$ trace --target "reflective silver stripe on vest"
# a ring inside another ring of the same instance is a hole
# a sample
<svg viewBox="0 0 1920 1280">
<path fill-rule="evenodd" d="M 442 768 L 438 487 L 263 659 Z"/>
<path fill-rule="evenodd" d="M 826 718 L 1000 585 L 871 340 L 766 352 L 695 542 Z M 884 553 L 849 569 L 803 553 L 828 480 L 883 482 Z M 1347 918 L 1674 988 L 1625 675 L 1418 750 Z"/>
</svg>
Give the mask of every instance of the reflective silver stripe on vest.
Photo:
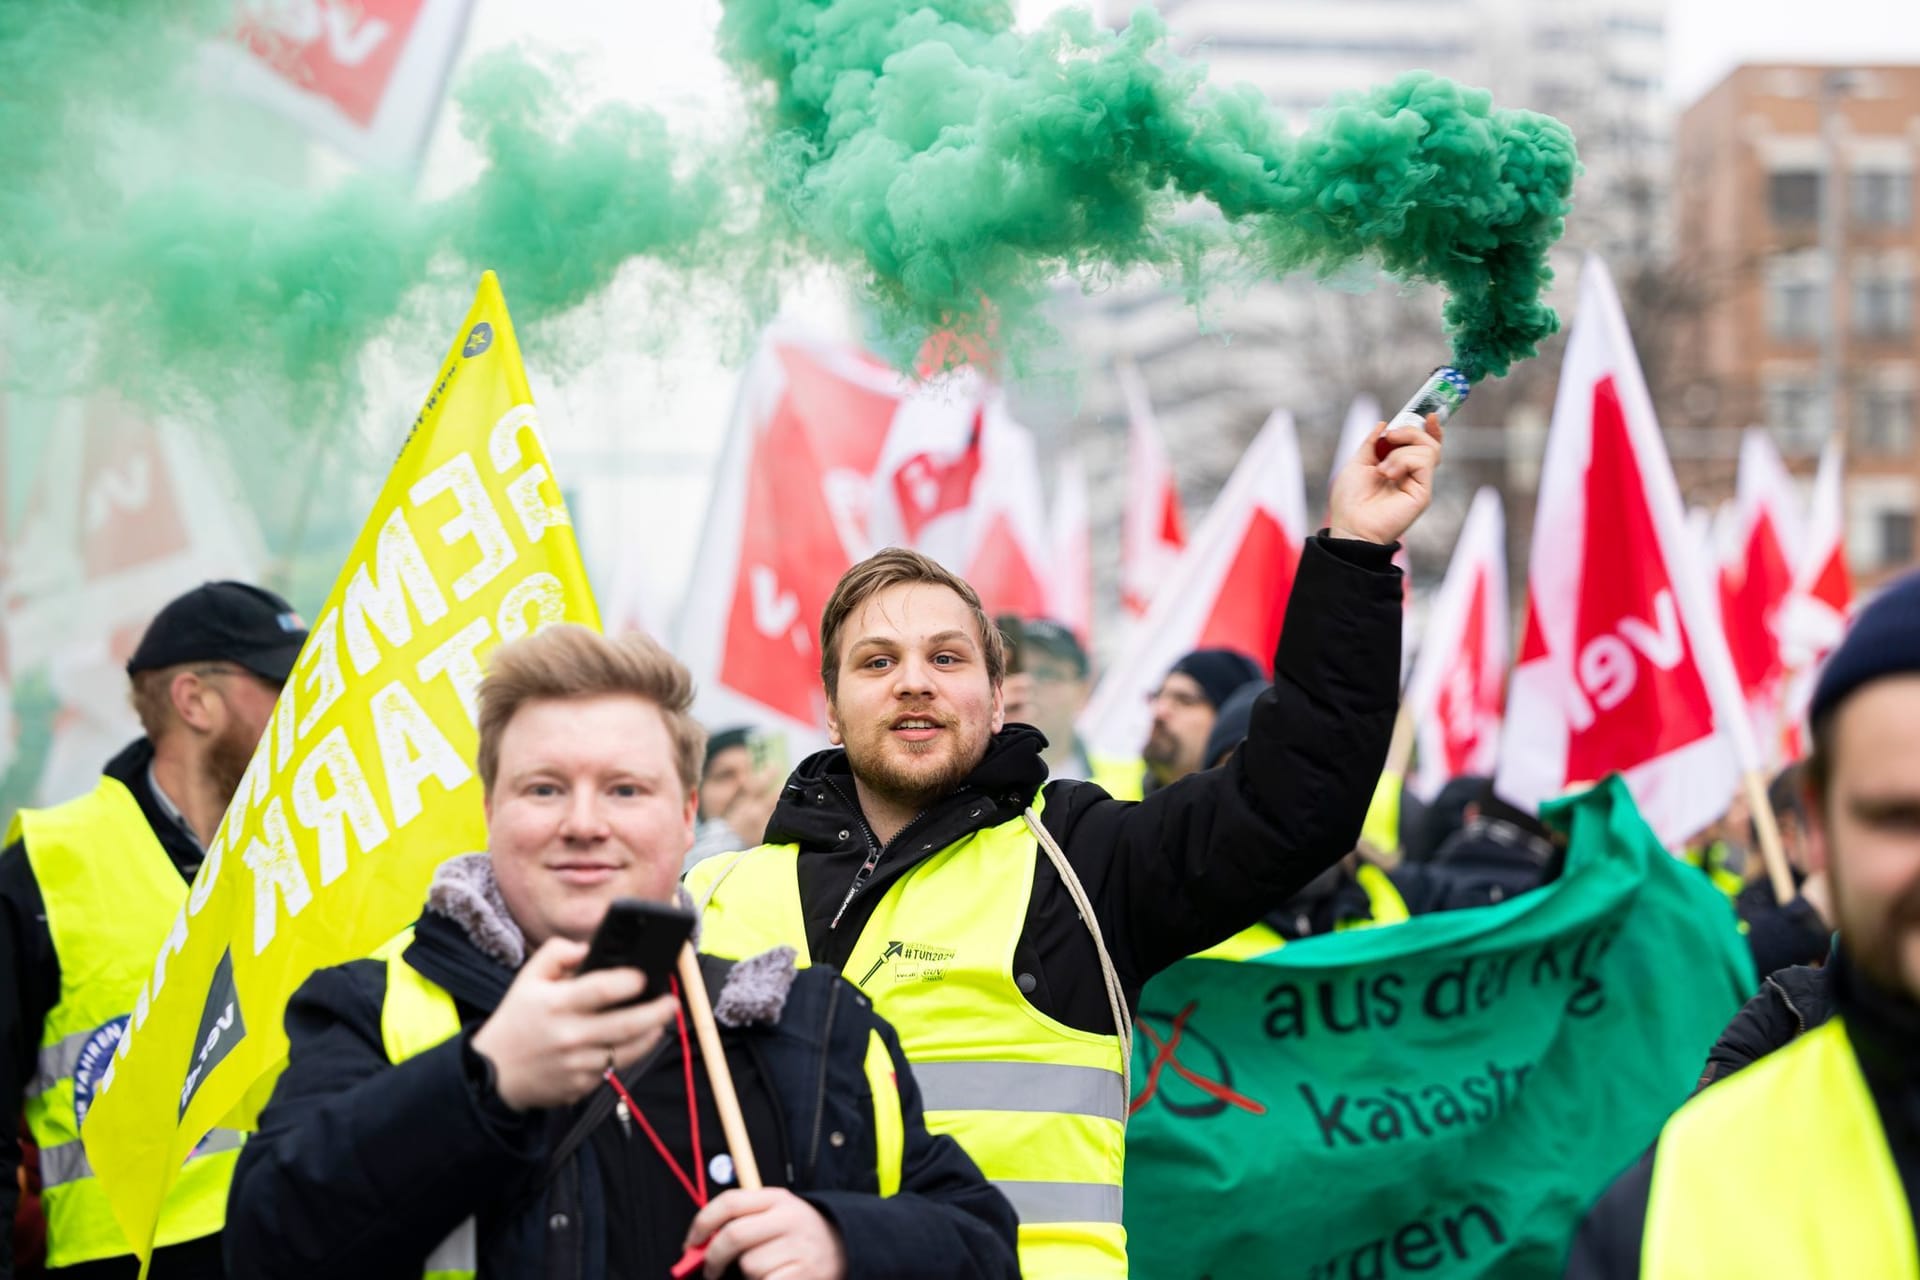
<svg viewBox="0 0 1920 1280">
<path fill-rule="evenodd" d="M 451 1272 L 472 1273 L 477 1272 L 477 1232 L 475 1219 L 469 1218 L 460 1224 L 426 1259 L 423 1270 L 427 1274 Z"/>
<path fill-rule="evenodd" d="M 992 1184 L 1008 1198 L 1022 1225 L 1078 1222 L 1121 1223 L 1123 1198 L 1120 1185 L 1067 1182 L 997 1180 Z"/>
<path fill-rule="evenodd" d="M 82 1142 L 76 1140 L 41 1150 L 39 1154 L 42 1187 L 50 1188 L 92 1177 L 93 1173 Z M 245 1138 L 244 1132 L 227 1129 L 214 1129 L 207 1135 L 189 1158 L 194 1159 L 239 1149 Z"/>
<path fill-rule="evenodd" d="M 990 1110 L 995 1111 L 1046 1112 L 1091 1116 L 1124 1123 L 1127 1105 L 1119 1072 L 1084 1066 L 995 1061 L 972 1062 L 914 1062 L 911 1070 L 921 1089 L 926 1111 Z"/>
<path fill-rule="evenodd" d="M 38 1056 L 36 1073 L 28 1083 L 25 1094 L 27 1098 L 35 1097 L 50 1090 L 62 1080 L 70 1077 L 74 1071 L 83 1048 L 97 1032 L 93 1030 L 82 1030 L 70 1034 L 52 1045 L 42 1047 Z"/>
</svg>

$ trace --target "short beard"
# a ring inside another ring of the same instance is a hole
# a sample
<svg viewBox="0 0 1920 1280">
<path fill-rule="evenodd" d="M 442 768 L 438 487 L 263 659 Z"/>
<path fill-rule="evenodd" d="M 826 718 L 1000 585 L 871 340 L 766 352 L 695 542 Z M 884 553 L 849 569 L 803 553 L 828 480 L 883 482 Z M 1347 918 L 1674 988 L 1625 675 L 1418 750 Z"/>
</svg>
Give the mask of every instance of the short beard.
<svg viewBox="0 0 1920 1280">
<path fill-rule="evenodd" d="M 1142 759 L 1147 764 L 1162 767 L 1172 766 L 1177 760 L 1179 755 L 1179 744 L 1172 734 L 1155 728 L 1142 749 Z"/>
<path fill-rule="evenodd" d="M 1862 931 L 1845 929 L 1844 922 L 1850 914 L 1840 876 L 1831 877 L 1835 914 L 1851 959 L 1873 983 L 1887 993 L 1920 1000 L 1920 991 L 1913 990 L 1903 967 L 1901 955 L 1904 937 L 1911 931 L 1920 930 L 1920 874 L 1912 878 L 1886 910 L 1873 940 L 1857 937 Z"/>
<path fill-rule="evenodd" d="M 237 725 L 229 724 L 208 746 L 203 765 L 207 780 L 220 801 L 223 811 L 230 806 L 253 756 L 257 742 Z"/>
<path fill-rule="evenodd" d="M 978 755 L 971 759 L 955 758 L 935 774 L 910 774 L 893 769 L 883 756 L 870 762 L 848 758 L 853 771 L 863 786 L 891 805 L 920 812 L 959 788 L 980 762 Z"/>
</svg>

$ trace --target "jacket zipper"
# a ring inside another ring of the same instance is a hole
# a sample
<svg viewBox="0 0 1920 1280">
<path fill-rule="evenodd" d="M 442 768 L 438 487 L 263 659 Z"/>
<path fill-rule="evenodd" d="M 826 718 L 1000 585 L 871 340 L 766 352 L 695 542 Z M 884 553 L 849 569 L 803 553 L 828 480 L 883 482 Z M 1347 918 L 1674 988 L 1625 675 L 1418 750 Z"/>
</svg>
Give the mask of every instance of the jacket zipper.
<svg viewBox="0 0 1920 1280">
<path fill-rule="evenodd" d="M 1778 994 L 1780 999 L 1795 1019 L 1797 1026 L 1796 1036 L 1805 1034 L 1807 1030 L 1806 1018 L 1796 1006 L 1782 985 L 1773 981 L 1770 976 L 1768 983 Z"/>
<path fill-rule="evenodd" d="M 808 1157 L 807 1175 L 810 1186 L 817 1178 L 818 1152 L 824 1120 L 824 1109 L 827 1090 L 827 1077 L 834 1019 L 843 983 L 834 981 L 829 988 L 830 993 L 822 1032 L 818 1090 Z"/>
<path fill-rule="evenodd" d="M 871 880 L 887 848 L 896 843 L 920 821 L 925 817 L 924 813 L 918 815 L 897 833 L 888 846 L 882 846 L 859 806 L 848 798 L 837 782 L 829 777 L 826 782 L 853 813 L 868 846 L 868 856 L 855 874 L 847 892 L 829 925 L 830 932 L 836 930 L 851 903 Z"/>
</svg>

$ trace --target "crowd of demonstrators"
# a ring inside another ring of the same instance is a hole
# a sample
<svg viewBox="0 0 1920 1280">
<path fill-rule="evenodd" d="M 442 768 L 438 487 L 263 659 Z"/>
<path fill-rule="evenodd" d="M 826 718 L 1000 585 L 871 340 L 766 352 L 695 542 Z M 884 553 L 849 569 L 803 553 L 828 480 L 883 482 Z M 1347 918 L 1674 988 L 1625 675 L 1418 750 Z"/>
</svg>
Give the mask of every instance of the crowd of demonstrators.
<svg viewBox="0 0 1920 1280">
<path fill-rule="evenodd" d="M 48 1266 L 75 1277 L 135 1276 L 139 1267 L 80 1145 L 79 1124 L 152 966 L 258 742 L 308 632 L 284 599 L 238 582 L 213 582 L 168 603 L 149 624 L 128 664 L 132 703 L 145 733 L 108 762 L 92 792 L 54 808 L 21 811 L 10 826 L 0 856 L 0 1105 L 0 1232 L 13 1224 L 21 1153 L 12 1118 L 20 1113 L 36 1147 Z M 158 1280 L 221 1275 L 220 1237 L 239 1134 L 215 1129 L 189 1159 L 162 1208 L 151 1274 Z M 12 1274 L 14 1250 L 0 1239 L 0 1278 Z"/>
<path fill-rule="evenodd" d="M 1736 1073 L 1708 1086 L 1669 1119 L 1653 1149 L 1608 1190 L 1580 1229 L 1566 1273 L 1574 1279 L 1678 1275 L 1902 1276 L 1915 1274 L 1916 1205 L 1920 1205 L 1920 1085 L 1912 1066 L 1920 1056 L 1920 575 L 1898 581 L 1864 609 L 1820 675 L 1810 706 L 1813 748 L 1805 768 L 1806 871 L 1825 875 L 1841 940 L 1811 991 L 1781 983 L 1774 996 L 1792 1015 L 1756 1029 L 1751 1004 L 1729 1030 L 1760 1030 Z M 1760 1171 L 1756 1180 L 1728 1177 L 1728 1169 Z"/>
<path fill-rule="evenodd" d="M 251 1138 L 216 1130 L 197 1150 L 164 1207 L 153 1275 L 657 1274 L 693 1257 L 711 1277 L 1125 1275 L 1120 1205 L 1134 1012 L 1147 979 L 1187 955 L 1244 960 L 1308 938 L 1508 901 L 1559 878 L 1565 840 L 1477 777 L 1453 778 L 1430 803 L 1380 806 L 1399 685 L 1402 597 L 1393 546 L 1428 504 L 1440 435 L 1401 431 L 1383 462 L 1368 447 L 1337 478 L 1327 527 L 1304 545 L 1272 670 L 1231 648 L 1188 652 L 1161 680 L 1139 757 L 1100 760 L 1075 733 L 1092 675 L 1082 640 L 1051 619 L 988 619 L 973 588 L 922 554 L 891 548 L 847 571 L 820 619 L 821 674 L 832 746 L 789 770 L 764 730 L 695 725 L 688 672 L 653 641 L 557 626 L 496 650 L 478 699 L 488 850 L 442 863 L 417 922 L 373 956 L 314 973 L 285 1010 L 291 1058 Z M 1684 854 L 1733 899 L 1763 983 L 1708 1054 L 1697 1095 L 1588 1215 L 1567 1266 L 1570 1277 L 1766 1272 L 1876 1274 L 1913 1235 L 1920 1138 L 1907 1062 L 1920 1042 L 1920 629 L 1920 577 L 1866 609 L 1820 678 L 1809 761 L 1785 768 L 1768 789 L 1797 896 L 1776 903 L 1743 797 Z M 98 1065 L 103 1067 L 307 635 L 286 601 L 240 583 L 208 583 L 160 611 L 127 667 L 144 736 L 108 763 L 96 790 L 61 807 L 20 813 L 0 854 L 0 1087 L 33 1143 L 0 1143 L 0 1223 L 12 1221 L 17 1169 L 37 1143 L 50 1265 L 78 1278 L 137 1273 L 77 1137 Z M 766 1186 L 742 1190 L 714 1092 L 689 1033 L 690 993 L 645 991 L 638 970 L 582 971 L 588 939 L 618 896 L 692 907 L 723 1046 Z M 1753 1232 L 1750 1191 L 1707 1175 L 1727 1158 L 1766 1169 L 1782 1210 Z"/>
<path fill-rule="evenodd" d="M 443 862 L 416 924 L 371 958 L 316 972 L 288 1004 L 289 1062 L 236 1169 L 225 1252 L 233 1275 L 329 1278 L 342 1275 L 667 1276 L 691 1249 L 704 1248 L 704 1274 L 812 1280 L 846 1277 L 1016 1276 L 1013 1211 L 954 1141 L 928 1133 L 913 1072 L 872 1003 L 825 967 L 796 970 L 791 949 L 735 962 L 702 959 L 746 1130 L 767 1185 L 741 1189 L 711 1084 L 695 1066 L 687 990 L 649 991 L 636 968 L 581 971 L 590 940 L 616 897 L 673 902 L 693 828 L 703 733 L 691 718 L 691 675 L 652 640 L 561 625 L 499 648 L 480 688 L 477 769 L 487 800 L 487 850 Z"/>
<path fill-rule="evenodd" d="M 1427 505 L 1441 445 L 1437 429 L 1388 432 L 1393 449 L 1377 462 L 1370 442 L 1336 478 L 1329 527 L 1304 546 L 1276 655 L 1276 686 L 1256 700 L 1246 741 L 1224 769 L 1196 772 L 1215 708 L 1233 689 L 1196 686 L 1206 721 L 1196 732 L 1187 720 L 1144 802 L 1117 801 L 1093 783 L 1049 779 L 1041 733 L 1004 720 L 1004 647 L 971 587 L 925 556 L 894 548 L 853 567 L 838 584 L 821 619 L 822 676 L 833 748 L 802 761 L 783 792 L 763 846 L 696 866 L 686 882 L 702 906 L 706 946 L 727 955 L 787 942 L 852 979 L 894 1025 L 919 1073 L 934 1128 L 955 1135 L 1019 1212 L 1022 1268 L 1030 1275 L 1122 1275 L 1126 1269 L 1121 1191 L 1132 1010 L 1148 977 L 1253 923 L 1354 847 L 1386 753 L 1398 700 L 1402 582 L 1391 560 L 1397 540 Z M 996 1103 L 1012 1096 L 1028 1110 L 1009 1114 Z"/>
</svg>

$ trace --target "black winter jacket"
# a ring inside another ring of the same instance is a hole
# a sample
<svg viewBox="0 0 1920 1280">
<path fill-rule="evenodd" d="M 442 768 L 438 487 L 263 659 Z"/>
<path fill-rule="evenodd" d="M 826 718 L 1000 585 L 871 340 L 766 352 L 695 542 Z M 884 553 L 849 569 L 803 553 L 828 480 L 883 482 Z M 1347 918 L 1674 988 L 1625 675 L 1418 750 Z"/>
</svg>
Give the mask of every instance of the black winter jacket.
<svg viewBox="0 0 1920 1280">
<path fill-rule="evenodd" d="M 1916 1229 L 1920 1232 L 1920 1005 L 1906 997 L 1888 994 L 1864 979 L 1849 963 L 1844 952 L 1837 949 L 1824 972 L 1823 985 L 1832 1002 L 1832 1012 L 1845 1018 L 1847 1031 L 1885 1133 Z M 1641 1272 L 1641 1251 L 1657 1146 L 1619 1177 L 1588 1215 L 1575 1240 L 1565 1274 L 1567 1280 L 1633 1280 Z M 1766 1212 L 1764 1189 L 1766 1170 L 1729 1170 L 1727 1176 L 1756 1178 L 1755 1212 Z"/>
<path fill-rule="evenodd" d="M 1799 965 L 1773 972 L 1763 981 L 1761 990 L 1738 1011 L 1710 1052 L 1697 1088 L 1703 1088 L 1740 1070 L 1829 1020 L 1835 1011 L 1828 968 Z"/>
<path fill-rule="evenodd" d="M 800 846 L 797 877 L 813 962 L 842 967 L 887 888 L 933 854 L 978 831 L 1016 820 L 1044 786 L 1043 821 L 1087 890 L 1131 1007 L 1150 976 L 1260 920 L 1355 846 L 1385 757 L 1398 702 L 1402 583 L 1389 546 L 1329 538 L 1323 531 L 1304 546 L 1276 657 L 1274 686 L 1256 701 L 1246 741 L 1224 766 L 1189 776 L 1137 803 L 1114 800 L 1092 782 L 1047 779 L 1043 735 L 1026 725 L 1011 725 L 992 738 L 982 762 L 956 790 L 917 817 L 886 846 L 870 880 L 832 924 L 863 864 L 876 844 L 857 803 L 846 752 L 832 749 L 806 758 L 790 777 L 766 832 L 767 841 Z M 1016 981 L 1038 1011 L 1083 1031 L 1111 1033 L 1113 1020 L 1093 942 L 1051 862 L 1040 857 L 1015 958 Z"/>
<path fill-rule="evenodd" d="M 249 1278 L 418 1277 L 427 1254 L 467 1217 L 478 1217 L 481 1276 L 573 1278 L 606 1276 L 610 1215 L 595 1142 L 579 1143 L 549 1176 L 549 1155 L 582 1120 L 606 1132 L 614 1126 L 612 1091 L 599 1090 L 571 1108 L 516 1114 L 501 1101 L 470 1038 L 505 993 L 513 974 L 478 950 L 459 925 L 428 909 L 406 959 L 455 998 L 463 1033 L 395 1067 L 386 1060 L 380 1026 L 386 967 L 372 959 L 315 972 L 287 1006 L 290 1062 L 236 1168 L 225 1236 L 229 1270 Z M 1018 1275 L 1013 1209 L 952 1139 L 927 1133 L 917 1086 L 893 1032 L 854 988 L 825 969 L 800 971 L 776 1026 L 721 1030 L 730 1062 L 744 1054 L 755 1078 L 771 1084 L 777 1151 L 755 1150 L 764 1166 L 835 1224 L 844 1244 L 848 1277 L 1012 1277 Z M 906 1130 L 900 1193 L 878 1196 L 865 1055 L 876 1028 L 893 1056 Z M 729 963 L 703 957 L 711 991 L 721 992 Z"/>
</svg>

